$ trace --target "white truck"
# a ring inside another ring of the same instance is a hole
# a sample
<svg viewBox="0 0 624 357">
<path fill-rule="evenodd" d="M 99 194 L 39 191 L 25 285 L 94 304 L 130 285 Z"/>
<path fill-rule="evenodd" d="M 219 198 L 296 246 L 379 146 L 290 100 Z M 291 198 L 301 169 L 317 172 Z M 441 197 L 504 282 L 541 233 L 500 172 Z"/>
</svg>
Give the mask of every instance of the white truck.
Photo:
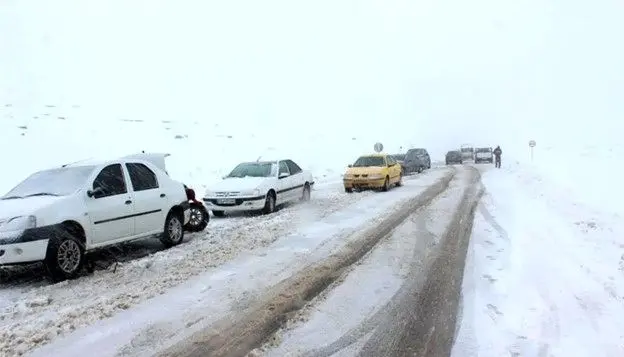
<svg viewBox="0 0 624 357">
<path fill-rule="evenodd" d="M 190 205 L 184 185 L 170 178 L 165 170 L 164 161 L 165 154 L 138 154 L 112 160 L 78 162 L 34 173 L 16 186 L 0 199 L 0 265 L 7 265 L 43 261 L 52 279 L 56 281 L 73 278 L 79 275 L 85 262 L 85 254 L 93 250 L 136 239 L 157 236 L 168 247 L 180 244 L 184 237 L 184 227 L 190 220 Z"/>
</svg>

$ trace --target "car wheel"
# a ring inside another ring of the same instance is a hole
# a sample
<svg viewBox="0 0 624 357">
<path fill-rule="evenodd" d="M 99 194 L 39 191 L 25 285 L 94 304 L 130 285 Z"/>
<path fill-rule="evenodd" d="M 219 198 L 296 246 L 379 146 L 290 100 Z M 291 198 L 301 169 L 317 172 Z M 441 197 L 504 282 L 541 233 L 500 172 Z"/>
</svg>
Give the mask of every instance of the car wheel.
<svg viewBox="0 0 624 357">
<path fill-rule="evenodd" d="M 353 189 L 351 188 L 346 188 L 345 186 L 345 192 L 348 193 L 353 193 Z"/>
<path fill-rule="evenodd" d="M 61 229 L 49 242 L 44 263 L 51 279 L 55 282 L 57 282 L 78 277 L 85 261 L 85 253 L 84 244 L 76 237 L 69 232 Z"/>
<path fill-rule="evenodd" d="M 306 202 L 310 201 L 311 197 L 311 188 L 309 184 L 307 182 L 304 186 L 302 195 L 301 200 L 301 201 Z"/>
<path fill-rule="evenodd" d="M 164 231 L 160 239 L 163 244 L 168 248 L 180 244 L 183 240 L 184 236 L 184 232 L 182 220 L 179 214 L 175 212 L 171 211 L 166 218 L 164 227 Z"/>
<path fill-rule="evenodd" d="M 276 204 L 276 199 L 275 194 L 271 191 L 272 192 L 268 192 L 266 196 L 265 205 L 263 209 L 263 213 L 268 214 L 275 212 Z"/>
<path fill-rule="evenodd" d="M 203 205 L 196 203 L 192 203 L 190 207 L 190 219 L 188 223 L 184 227 L 186 231 L 193 232 L 199 232 L 204 230 L 207 226 L 209 222 L 209 216 L 208 212 Z"/>
<path fill-rule="evenodd" d="M 382 186 L 382 191 L 386 192 L 387 191 L 389 190 L 389 178 L 390 177 L 386 176 L 383 187 Z"/>
<path fill-rule="evenodd" d="M 215 217 L 223 217 L 225 216 L 225 212 L 223 211 L 217 211 L 213 210 L 212 212 Z"/>
</svg>

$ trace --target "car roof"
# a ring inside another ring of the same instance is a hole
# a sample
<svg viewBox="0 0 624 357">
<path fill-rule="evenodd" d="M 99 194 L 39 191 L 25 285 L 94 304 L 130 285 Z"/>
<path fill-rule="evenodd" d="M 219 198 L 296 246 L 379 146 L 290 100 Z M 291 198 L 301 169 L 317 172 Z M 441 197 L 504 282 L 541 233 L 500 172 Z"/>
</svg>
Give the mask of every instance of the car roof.
<svg viewBox="0 0 624 357">
<path fill-rule="evenodd" d="M 385 157 L 390 155 L 383 153 L 372 153 L 374 154 L 368 154 L 362 155 L 359 157 Z"/>
<path fill-rule="evenodd" d="M 64 167 L 75 167 L 98 166 L 102 166 L 115 163 L 136 162 L 146 164 L 146 163 L 156 167 L 166 172 L 166 168 L 163 160 L 171 154 L 159 153 L 140 153 L 112 159 L 98 158 L 91 158 L 67 164 L 61 166 Z"/>
<path fill-rule="evenodd" d="M 262 164 L 275 163 L 278 161 L 285 161 L 283 160 L 264 160 L 260 161 L 250 161 L 240 162 L 239 165 L 242 164 Z"/>
</svg>

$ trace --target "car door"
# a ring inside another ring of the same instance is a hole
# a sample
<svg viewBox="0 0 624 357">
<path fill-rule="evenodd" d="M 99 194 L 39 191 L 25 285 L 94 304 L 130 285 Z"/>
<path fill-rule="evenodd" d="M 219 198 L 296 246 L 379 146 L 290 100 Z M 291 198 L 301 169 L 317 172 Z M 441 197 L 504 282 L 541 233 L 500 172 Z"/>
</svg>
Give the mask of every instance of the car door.
<svg viewBox="0 0 624 357">
<path fill-rule="evenodd" d="M 389 174 L 391 183 L 395 183 L 398 182 L 400 174 L 400 168 L 398 164 L 395 159 L 387 155 L 386 160 L 388 167 L 389 165 L 388 170 Z M 399 168 L 398 172 L 397 168 Z"/>
<path fill-rule="evenodd" d="M 92 197 L 87 197 L 86 200 L 87 213 L 92 225 L 91 243 L 95 246 L 106 244 L 106 242 L 123 239 L 134 235 L 134 208 L 132 195 L 128 190 L 127 180 L 122 166 L 119 162 L 105 167 L 98 173 L 93 182 L 91 187 Z"/>
<path fill-rule="evenodd" d="M 296 163 L 291 160 L 285 160 L 289 170 L 291 177 L 291 184 L 293 188 L 293 199 L 300 199 L 303 195 L 303 189 L 305 182 L 305 178 L 302 170 Z"/>
<path fill-rule="evenodd" d="M 293 179 L 290 173 L 287 163 L 284 161 L 280 161 L 278 164 L 278 190 L 277 197 L 278 203 L 290 202 L 293 198 L 294 190 Z M 281 178 L 279 177 L 284 174 L 287 174 L 287 176 Z"/>
<path fill-rule="evenodd" d="M 134 198 L 135 222 L 135 234 L 140 235 L 151 234 L 161 232 L 164 228 L 165 216 L 168 212 L 168 199 L 165 192 L 160 188 L 156 173 L 143 163 L 135 162 L 129 162 L 125 165 L 129 176 Z"/>
</svg>

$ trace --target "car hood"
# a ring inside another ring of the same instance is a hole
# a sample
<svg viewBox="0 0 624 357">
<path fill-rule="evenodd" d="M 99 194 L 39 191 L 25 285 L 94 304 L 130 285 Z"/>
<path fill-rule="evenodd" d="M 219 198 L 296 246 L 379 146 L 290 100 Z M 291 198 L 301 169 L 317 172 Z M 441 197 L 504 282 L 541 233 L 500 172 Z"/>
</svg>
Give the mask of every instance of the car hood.
<svg viewBox="0 0 624 357">
<path fill-rule="evenodd" d="M 253 190 L 259 187 L 263 183 L 270 178 L 262 177 L 245 177 L 243 178 L 227 178 L 209 187 L 208 186 L 208 191 L 217 192 L 230 192 L 234 191 L 236 192 Z"/>
<path fill-rule="evenodd" d="M 17 199 L 0 200 L 0 219 L 11 218 L 24 215 L 31 215 L 40 209 L 48 206 L 60 200 L 64 200 L 64 197 L 50 196 L 37 196 Z"/>
<path fill-rule="evenodd" d="M 347 169 L 346 174 L 354 175 L 369 174 L 367 175 L 378 174 L 383 174 L 385 168 L 383 167 L 353 167 Z"/>
</svg>

